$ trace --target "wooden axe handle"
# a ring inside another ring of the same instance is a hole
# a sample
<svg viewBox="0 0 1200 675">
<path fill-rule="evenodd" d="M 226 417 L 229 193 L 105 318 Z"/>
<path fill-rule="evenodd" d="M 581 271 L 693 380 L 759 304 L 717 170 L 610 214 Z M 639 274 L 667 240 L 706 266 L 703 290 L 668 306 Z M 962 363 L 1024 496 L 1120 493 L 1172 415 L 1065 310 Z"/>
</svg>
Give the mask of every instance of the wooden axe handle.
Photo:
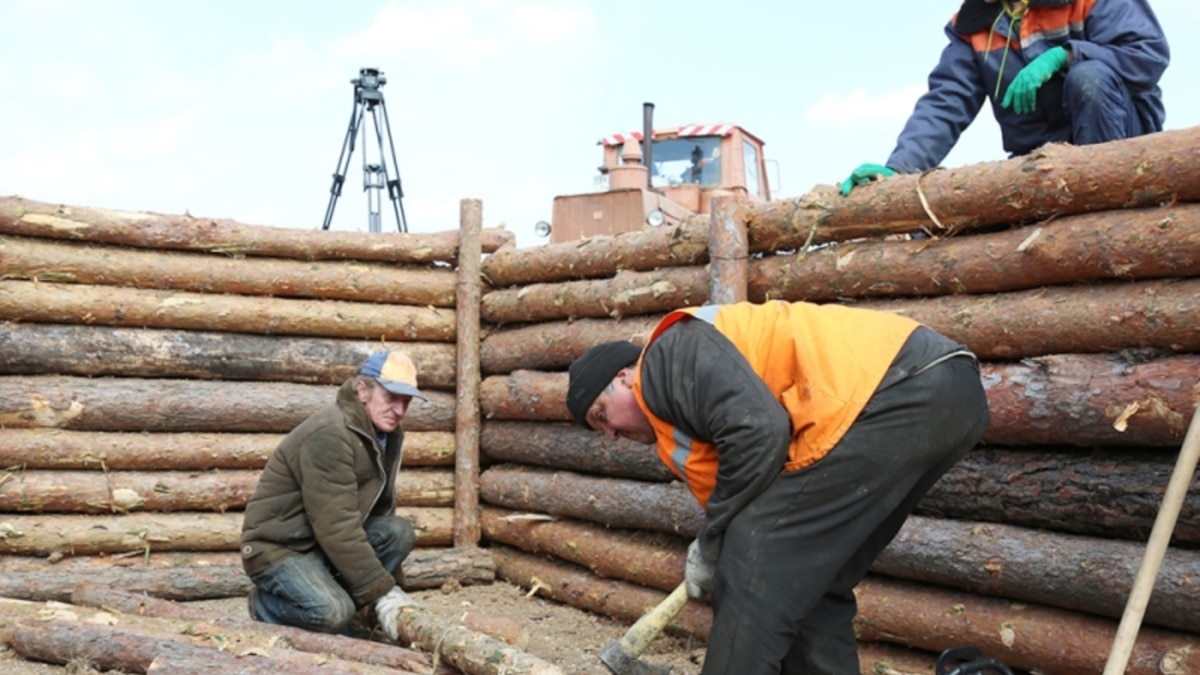
<svg viewBox="0 0 1200 675">
<path fill-rule="evenodd" d="M 631 658 L 637 658 L 654 639 L 686 604 L 688 599 L 685 583 L 681 583 L 664 600 L 641 617 L 625 634 L 620 641 L 621 649 Z"/>
</svg>

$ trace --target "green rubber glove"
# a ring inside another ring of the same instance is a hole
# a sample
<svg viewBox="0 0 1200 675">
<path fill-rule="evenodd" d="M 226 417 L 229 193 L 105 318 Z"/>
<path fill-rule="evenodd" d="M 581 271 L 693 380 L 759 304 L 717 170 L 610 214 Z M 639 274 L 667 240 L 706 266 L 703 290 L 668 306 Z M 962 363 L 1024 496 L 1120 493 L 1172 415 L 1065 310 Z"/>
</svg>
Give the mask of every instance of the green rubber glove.
<svg viewBox="0 0 1200 675">
<path fill-rule="evenodd" d="M 1067 51 L 1063 46 L 1056 46 L 1039 56 L 1020 70 L 1007 90 L 1001 104 L 1005 108 L 1011 107 L 1017 114 L 1026 114 L 1034 111 L 1036 107 L 1038 89 L 1056 73 L 1067 65 L 1069 58 Z"/>
<path fill-rule="evenodd" d="M 869 163 L 862 164 L 851 173 L 850 177 L 841 183 L 839 191 L 842 196 L 848 196 L 854 186 L 862 185 L 877 179 L 894 176 L 896 172 L 887 166 Z"/>
</svg>

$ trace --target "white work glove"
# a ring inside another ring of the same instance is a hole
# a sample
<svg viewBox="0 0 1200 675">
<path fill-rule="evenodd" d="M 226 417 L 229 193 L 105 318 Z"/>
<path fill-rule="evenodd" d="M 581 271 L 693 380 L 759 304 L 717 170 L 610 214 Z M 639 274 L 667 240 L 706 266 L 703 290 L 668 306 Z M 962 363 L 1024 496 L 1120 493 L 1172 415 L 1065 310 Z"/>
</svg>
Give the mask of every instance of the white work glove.
<svg viewBox="0 0 1200 675">
<path fill-rule="evenodd" d="M 701 600 L 710 588 L 715 569 L 715 561 L 710 561 L 704 558 L 697 540 L 693 540 L 688 549 L 685 568 L 685 583 L 688 597 L 694 600 Z"/>
<path fill-rule="evenodd" d="M 381 627 L 390 639 L 394 641 L 399 639 L 398 619 L 403 607 L 417 605 L 399 586 L 395 586 L 385 595 L 377 600 L 375 604 L 376 617 Z"/>
</svg>

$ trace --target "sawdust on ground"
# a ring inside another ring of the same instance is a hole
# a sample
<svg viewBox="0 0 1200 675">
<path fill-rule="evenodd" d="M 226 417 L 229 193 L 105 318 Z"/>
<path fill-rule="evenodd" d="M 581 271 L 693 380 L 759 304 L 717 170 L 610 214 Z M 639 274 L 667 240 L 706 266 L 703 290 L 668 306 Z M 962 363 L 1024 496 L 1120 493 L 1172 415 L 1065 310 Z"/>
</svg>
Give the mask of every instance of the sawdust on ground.
<svg viewBox="0 0 1200 675">
<path fill-rule="evenodd" d="M 537 596 L 530 597 L 523 588 L 498 580 L 494 584 L 412 592 L 412 596 L 429 610 L 450 621 L 468 611 L 509 618 L 521 622 L 527 629 L 528 640 L 525 651 L 561 667 L 565 672 L 580 675 L 612 675 L 599 660 L 598 654 L 606 644 L 621 637 L 629 626 L 620 622 Z M 703 643 L 692 637 L 679 637 L 663 634 L 651 644 L 641 660 L 657 665 L 667 667 L 676 675 L 695 675 L 699 673 L 704 654 Z M 55 666 L 16 659 L 11 651 L 0 651 L 0 674 L 43 675 L 86 675 L 97 672 L 84 665 Z M 245 598 L 227 598 L 198 602 L 202 606 L 239 616 L 246 616 Z"/>
</svg>

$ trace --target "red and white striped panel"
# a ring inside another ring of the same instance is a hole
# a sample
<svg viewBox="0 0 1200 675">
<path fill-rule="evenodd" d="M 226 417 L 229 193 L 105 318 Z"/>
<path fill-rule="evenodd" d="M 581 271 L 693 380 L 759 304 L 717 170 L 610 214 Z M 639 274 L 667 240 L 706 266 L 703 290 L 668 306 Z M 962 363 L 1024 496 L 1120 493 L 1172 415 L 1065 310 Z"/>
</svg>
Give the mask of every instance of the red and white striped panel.
<svg viewBox="0 0 1200 675">
<path fill-rule="evenodd" d="M 632 132 L 615 134 L 604 137 L 600 142 L 607 147 L 614 147 L 624 144 L 628 139 L 632 138 L 641 142 L 643 135 L 641 131 L 634 131 Z"/>
<path fill-rule="evenodd" d="M 705 125 L 695 124 L 681 126 L 676 134 L 681 137 L 696 136 L 724 136 L 728 134 L 732 131 L 734 125 L 730 124 L 709 124 Z"/>
</svg>

